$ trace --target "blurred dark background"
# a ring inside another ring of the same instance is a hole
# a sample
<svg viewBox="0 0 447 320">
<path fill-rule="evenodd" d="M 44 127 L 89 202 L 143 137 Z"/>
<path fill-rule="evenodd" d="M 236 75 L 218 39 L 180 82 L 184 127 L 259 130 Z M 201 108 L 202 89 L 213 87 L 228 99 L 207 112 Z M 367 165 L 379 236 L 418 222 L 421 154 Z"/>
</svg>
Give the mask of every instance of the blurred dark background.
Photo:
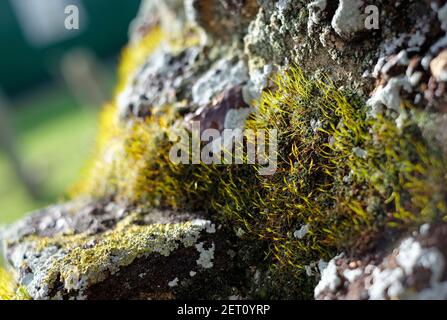
<svg viewBox="0 0 447 320">
<path fill-rule="evenodd" d="M 75 182 L 94 144 L 96 119 L 99 108 L 106 100 L 111 98 L 116 79 L 115 71 L 120 52 L 127 41 L 128 27 L 138 10 L 140 0 L 2 0 L 0 4 L 0 218 L 0 223 L 11 222 L 27 212 L 57 201 L 71 184 Z M 72 11 L 66 12 L 66 7 L 72 5 L 79 9 L 79 29 L 66 29 L 65 21 Z"/>
</svg>

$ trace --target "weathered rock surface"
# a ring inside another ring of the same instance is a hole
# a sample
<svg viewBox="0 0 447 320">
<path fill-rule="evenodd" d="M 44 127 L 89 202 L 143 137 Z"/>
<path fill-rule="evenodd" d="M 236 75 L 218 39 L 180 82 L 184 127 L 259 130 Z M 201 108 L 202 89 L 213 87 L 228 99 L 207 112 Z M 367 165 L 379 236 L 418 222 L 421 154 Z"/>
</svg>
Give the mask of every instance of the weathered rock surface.
<svg viewBox="0 0 447 320">
<path fill-rule="evenodd" d="M 390 299 L 405 299 L 418 300 L 447 299 L 447 271 L 446 267 L 447 249 L 447 227 L 446 223 L 434 226 L 426 224 L 421 226 L 420 230 L 398 242 L 394 246 L 360 257 L 349 257 L 345 254 L 341 254 L 331 260 L 326 268 L 322 272 L 322 277 L 315 290 L 315 299 L 371 299 L 375 300 Z"/>
</svg>

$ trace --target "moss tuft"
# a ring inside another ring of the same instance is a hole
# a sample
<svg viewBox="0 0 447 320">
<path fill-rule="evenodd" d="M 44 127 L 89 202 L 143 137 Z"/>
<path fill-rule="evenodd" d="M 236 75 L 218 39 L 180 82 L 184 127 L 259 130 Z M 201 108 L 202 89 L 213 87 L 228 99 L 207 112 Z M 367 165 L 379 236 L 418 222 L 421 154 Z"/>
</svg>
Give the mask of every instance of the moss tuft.
<svg viewBox="0 0 447 320">
<path fill-rule="evenodd" d="M 248 121 L 247 128 L 254 130 L 278 130 L 278 166 L 276 174 L 269 176 L 259 175 L 259 165 L 192 165 L 174 164 L 169 161 L 169 151 L 172 145 L 168 138 L 170 132 L 181 117 L 168 105 L 144 119 L 134 119 L 125 124 L 117 122 L 116 107 L 112 105 L 104 109 L 96 162 L 77 192 L 98 197 L 113 197 L 119 201 L 141 205 L 208 212 L 230 229 L 249 238 L 265 241 L 269 247 L 267 254 L 277 268 L 288 267 L 301 277 L 304 273 L 315 274 L 317 260 L 328 259 L 341 250 L 352 251 L 370 249 L 370 244 L 391 230 L 405 230 L 411 226 L 439 219 L 445 219 L 446 205 L 446 164 L 442 154 L 424 139 L 417 125 L 409 120 L 403 127 L 397 129 L 395 121 L 383 117 L 369 118 L 364 101 L 352 91 L 340 88 L 321 74 L 307 76 L 296 66 L 276 76 L 276 90 L 264 92 L 258 102 L 257 110 Z"/>
<path fill-rule="evenodd" d="M 18 286 L 14 279 L 13 275 L 4 269 L 0 267 L 0 300 L 29 300 L 30 298 L 26 291 L 25 287 Z"/>
</svg>

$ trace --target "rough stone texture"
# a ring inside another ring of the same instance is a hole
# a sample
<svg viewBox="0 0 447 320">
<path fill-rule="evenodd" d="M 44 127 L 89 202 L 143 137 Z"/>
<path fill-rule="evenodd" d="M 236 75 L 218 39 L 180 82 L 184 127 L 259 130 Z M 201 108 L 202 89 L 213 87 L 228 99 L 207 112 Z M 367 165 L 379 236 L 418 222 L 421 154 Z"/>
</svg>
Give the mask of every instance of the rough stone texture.
<svg viewBox="0 0 447 320">
<path fill-rule="evenodd" d="M 330 79 L 336 87 L 352 93 L 366 104 L 368 120 L 387 118 L 397 129 L 416 128 L 444 158 L 447 154 L 447 99 L 446 92 L 447 4 L 445 0 L 403 1 L 305 0 L 184 0 L 146 0 L 131 28 L 131 45 L 138 43 L 158 25 L 168 38 L 133 71 L 117 100 L 117 122 L 124 127 L 150 119 L 154 114 L 163 113 L 167 106 L 177 114 L 175 125 L 187 125 L 192 120 L 198 120 L 204 129 L 242 128 L 250 114 L 258 112 L 256 101 L 264 90 L 276 91 L 278 85 L 271 77 L 297 66 L 315 78 Z M 384 237 L 368 234 L 327 263 L 319 257 L 312 262 L 299 268 L 299 278 L 285 271 L 279 279 L 265 261 L 271 239 L 243 240 L 245 230 L 233 230 L 216 217 L 207 213 L 147 208 L 145 203 L 130 204 L 111 195 L 98 199 L 79 199 L 42 210 L 6 229 L 2 234 L 6 259 L 15 271 L 18 282 L 33 299 L 148 299 L 197 298 L 306 298 L 309 286 L 317 299 L 447 299 L 447 270 L 444 265 L 447 254 L 447 225 L 438 217 L 431 218 L 429 226 L 417 220 L 403 229 L 377 230 Z M 389 210 L 380 214 L 374 212 L 374 197 L 383 190 L 373 190 L 367 206 L 368 213 L 378 220 L 393 214 L 392 203 L 397 196 L 394 192 L 387 203 Z M 379 29 L 365 29 L 365 7 L 373 4 L 379 8 Z M 310 230 L 308 225 L 299 224 L 291 233 L 274 235 L 301 241 L 318 230 Z M 382 163 L 360 147 L 354 147 L 351 154 L 366 161 Z M 308 125 L 316 137 L 325 119 L 310 119 Z M 404 194 L 401 201 L 406 210 L 414 199 Z M 362 185 L 351 191 L 353 201 L 361 193 Z M 342 184 L 352 179 L 352 171 L 338 182 Z M 403 171 L 414 159 L 410 156 L 399 170 Z M 132 140 L 120 147 L 136 148 Z M 372 136 L 380 141 L 380 134 L 370 131 Z M 419 169 L 418 174 L 424 177 L 424 169 Z M 397 148 L 388 152 L 395 155 Z M 329 147 L 336 142 L 328 140 Z"/>
<path fill-rule="evenodd" d="M 447 224 L 432 226 L 425 224 L 421 226 L 419 231 L 400 241 L 394 246 L 388 249 L 360 257 L 347 257 L 346 254 L 341 254 L 334 258 L 322 272 L 321 280 L 315 289 L 315 299 L 372 299 L 376 300 L 389 299 L 408 299 L 417 300 L 447 299 L 447 271 L 445 262 L 447 257 Z"/>
<path fill-rule="evenodd" d="M 362 7 L 364 6 L 363 1 L 351 0 L 341 0 L 333 18 L 331 24 L 336 33 L 342 37 L 349 40 L 359 32 L 365 31 L 365 22 L 366 16 Z"/>
<path fill-rule="evenodd" d="M 84 200 L 50 207 L 34 214 L 12 226 L 4 233 L 6 258 L 19 274 L 18 281 L 34 299 L 162 299 L 188 297 L 190 288 L 194 288 L 195 298 L 224 298 L 233 294 L 245 296 L 247 292 L 245 288 L 252 280 L 243 271 L 250 259 L 248 255 L 239 252 L 244 246 L 239 244 L 237 239 L 224 234 L 218 226 L 209 221 L 190 214 L 153 210 L 147 211 L 121 207 L 111 202 L 104 206 L 96 202 Z M 219 286 L 200 288 L 198 284 L 210 279 Z"/>
</svg>

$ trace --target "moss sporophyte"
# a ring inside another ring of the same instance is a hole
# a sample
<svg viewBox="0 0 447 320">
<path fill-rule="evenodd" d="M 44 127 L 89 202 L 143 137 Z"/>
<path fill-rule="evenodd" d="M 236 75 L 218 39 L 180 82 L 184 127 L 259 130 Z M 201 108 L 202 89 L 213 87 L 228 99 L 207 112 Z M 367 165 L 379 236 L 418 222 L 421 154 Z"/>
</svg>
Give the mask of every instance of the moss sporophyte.
<svg viewBox="0 0 447 320">
<path fill-rule="evenodd" d="M 4 269 L 0 267 L 0 300 L 26 300 L 31 299 L 27 293 L 25 288 L 18 285 L 14 279 L 14 277 L 11 273 Z"/>
</svg>

